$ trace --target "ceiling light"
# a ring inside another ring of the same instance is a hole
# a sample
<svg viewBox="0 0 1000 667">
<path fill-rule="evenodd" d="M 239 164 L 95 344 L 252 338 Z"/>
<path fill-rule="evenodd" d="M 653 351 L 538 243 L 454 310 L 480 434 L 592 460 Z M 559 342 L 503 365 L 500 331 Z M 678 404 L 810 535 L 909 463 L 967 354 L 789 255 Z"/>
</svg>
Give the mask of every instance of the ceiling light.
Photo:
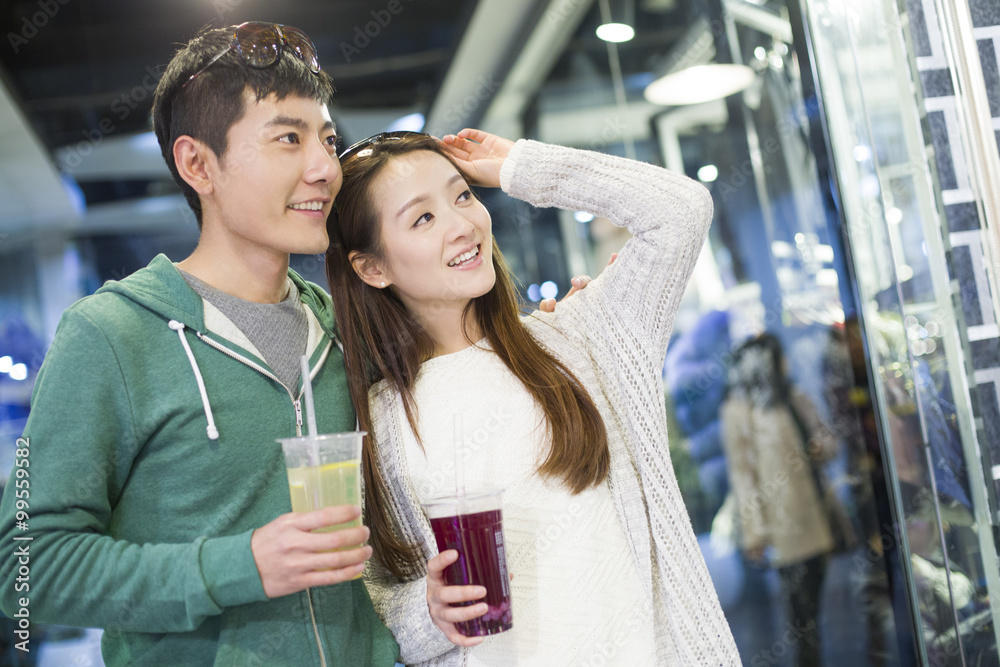
<svg viewBox="0 0 1000 667">
<path fill-rule="evenodd" d="M 578 222 L 583 223 L 587 223 L 593 220 L 595 216 L 588 212 L 582 211 L 578 211 L 574 213 L 574 217 Z"/>
<path fill-rule="evenodd" d="M 676 106 L 697 104 L 722 98 L 743 91 L 752 84 L 756 76 L 755 72 L 749 66 L 730 64 L 710 64 L 691 67 L 662 77 L 649 84 L 644 91 L 644 98 L 651 103 L 667 106 Z"/>
<path fill-rule="evenodd" d="M 13 365 L 13 359 L 8 355 L 0 357 L 0 373 L 9 373 Z"/>
<path fill-rule="evenodd" d="M 635 15 L 634 0 L 598 0 L 601 19 L 601 25 L 596 29 L 596 33 L 599 38 L 607 42 L 616 43 L 626 42 L 634 38 Z"/>
<path fill-rule="evenodd" d="M 422 132 L 426 121 L 423 114 L 416 112 L 401 117 L 395 120 L 387 129 L 387 131 L 394 131 L 407 130 L 417 132 Z"/>
<path fill-rule="evenodd" d="M 558 293 L 558 286 L 553 281 L 544 281 L 540 287 L 540 294 L 544 299 L 554 298 Z"/>
<path fill-rule="evenodd" d="M 606 23 L 601 25 L 596 29 L 596 33 L 599 38 L 607 42 L 618 43 L 626 42 L 634 38 L 634 29 L 629 25 L 622 23 Z"/>
<path fill-rule="evenodd" d="M 18 381 L 24 381 L 27 377 L 27 369 L 26 365 L 22 363 L 18 363 L 13 365 L 10 370 L 9 375 L 12 379 Z"/>
<path fill-rule="evenodd" d="M 715 181 L 718 176 L 718 168 L 712 164 L 707 164 L 698 169 L 697 176 L 699 180 L 706 183 Z"/>
</svg>

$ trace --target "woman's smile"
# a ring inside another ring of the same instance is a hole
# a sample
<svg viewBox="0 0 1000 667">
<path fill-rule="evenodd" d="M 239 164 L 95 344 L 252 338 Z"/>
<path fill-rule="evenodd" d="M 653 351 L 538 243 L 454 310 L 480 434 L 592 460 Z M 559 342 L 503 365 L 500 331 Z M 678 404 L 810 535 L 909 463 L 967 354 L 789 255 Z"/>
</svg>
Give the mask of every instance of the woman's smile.
<svg viewBox="0 0 1000 667">
<path fill-rule="evenodd" d="M 463 252 L 458 255 L 448 263 L 448 267 L 464 270 L 472 269 L 482 265 L 483 262 L 480 253 L 480 245 L 478 244 L 469 250 Z"/>
</svg>

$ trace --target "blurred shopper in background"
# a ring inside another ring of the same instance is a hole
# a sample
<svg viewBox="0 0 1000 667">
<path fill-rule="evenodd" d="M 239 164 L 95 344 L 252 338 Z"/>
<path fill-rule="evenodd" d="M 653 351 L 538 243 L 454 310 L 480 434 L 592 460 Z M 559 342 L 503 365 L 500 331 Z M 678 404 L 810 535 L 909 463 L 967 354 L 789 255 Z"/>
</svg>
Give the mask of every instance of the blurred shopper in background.
<svg viewBox="0 0 1000 667">
<path fill-rule="evenodd" d="M 731 484 L 737 502 L 743 550 L 750 561 L 777 567 L 787 619 L 800 635 L 793 648 L 798 667 L 816 667 L 822 664 L 818 618 L 828 555 L 836 546 L 826 506 L 829 492 L 816 468 L 834 457 L 837 445 L 832 433 L 820 421 L 814 406 L 804 394 L 791 386 L 787 378 L 780 341 L 773 334 L 762 334 L 741 345 L 733 355 L 726 397 L 720 411 L 724 446 L 727 454 Z"/>
</svg>

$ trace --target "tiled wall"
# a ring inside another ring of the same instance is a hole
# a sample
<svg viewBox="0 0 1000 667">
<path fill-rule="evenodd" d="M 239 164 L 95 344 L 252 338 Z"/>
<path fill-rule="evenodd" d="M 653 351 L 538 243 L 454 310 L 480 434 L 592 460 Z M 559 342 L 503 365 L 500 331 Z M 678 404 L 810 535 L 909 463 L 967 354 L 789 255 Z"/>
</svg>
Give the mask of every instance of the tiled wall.
<svg viewBox="0 0 1000 667">
<path fill-rule="evenodd" d="M 933 0 L 907 0 L 911 30 L 925 101 L 925 107 L 937 157 L 937 165 L 952 251 L 953 277 L 959 284 L 978 397 L 977 416 L 983 419 L 981 446 L 988 457 L 986 464 L 996 466 L 986 474 L 993 477 L 1000 498 L 1000 438 L 1000 328 L 992 304 L 988 273 L 996 270 L 988 266 L 982 246 L 985 240 L 970 180 L 969 161 L 962 145 L 952 75 L 941 38 L 941 28 Z M 968 0 L 974 25 L 974 32 L 987 90 L 996 146 L 1000 151 L 1000 3 L 996 0 Z"/>
</svg>

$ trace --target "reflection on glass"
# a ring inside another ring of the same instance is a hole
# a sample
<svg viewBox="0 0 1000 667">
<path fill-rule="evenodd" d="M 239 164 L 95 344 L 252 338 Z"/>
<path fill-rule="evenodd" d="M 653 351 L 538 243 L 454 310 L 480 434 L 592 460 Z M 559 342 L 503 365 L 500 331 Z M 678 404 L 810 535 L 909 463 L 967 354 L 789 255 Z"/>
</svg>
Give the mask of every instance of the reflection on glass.
<svg viewBox="0 0 1000 667">
<path fill-rule="evenodd" d="M 844 196 L 844 207 L 862 302 L 860 314 L 875 373 L 874 387 L 883 422 L 880 435 L 890 462 L 895 521 L 881 532 L 905 543 L 903 566 L 910 584 L 910 600 L 919 623 L 918 648 L 922 660 L 934 665 L 997 664 L 995 630 L 988 602 L 990 590 L 997 595 L 996 552 L 989 524 L 974 517 L 989 515 L 980 478 L 969 476 L 979 465 L 958 334 L 962 314 L 954 309 L 933 175 L 926 159 L 925 138 L 917 112 L 919 102 L 906 53 L 906 18 L 894 2 L 814 0 L 807 4 L 838 178 Z"/>
<path fill-rule="evenodd" d="M 742 548 L 749 563 L 767 563 L 777 570 L 784 613 L 794 620 L 800 637 L 788 651 L 798 667 L 814 667 L 823 664 L 819 616 L 824 580 L 831 552 L 846 553 L 858 546 L 856 536 L 842 504 L 828 481 L 824 466 L 838 454 L 838 440 L 820 418 L 814 403 L 788 380 L 781 340 L 770 333 L 751 338 L 733 353 L 728 376 L 726 397 L 720 409 L 722 438 L 729 465 L 729 477 L 738 514 Z"/>
</svg>

